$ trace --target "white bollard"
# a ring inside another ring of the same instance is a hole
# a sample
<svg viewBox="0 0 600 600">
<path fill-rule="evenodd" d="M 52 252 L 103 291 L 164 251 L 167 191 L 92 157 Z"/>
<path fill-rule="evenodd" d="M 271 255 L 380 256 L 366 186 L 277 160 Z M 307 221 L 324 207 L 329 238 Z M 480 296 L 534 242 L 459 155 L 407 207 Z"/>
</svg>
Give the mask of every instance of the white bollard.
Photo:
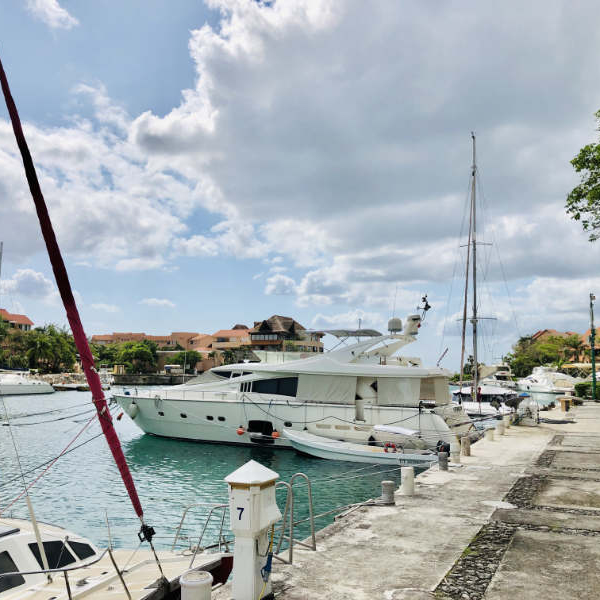
<svg viewBox="0 0 600 600">
<path fill-rule="evenodd" d="M 503 421 L 506 429 L 510 428 L 512 418 L 511 415 L 504 415 L 503 417 Z"/>
<path fill-rule="evenodd" d="M 471 441 L 469 437 L 470 436 L 463 436 L 461 439 L 461 452 L 463 456 L 471 456 Z"/>
<path fill-rule="evenodd" d="M 414 495 L 414 467 L 401 467 L 401 494 L 406 496 L 410 496 Z"/>
<path fill-rule="evenodd" d="M 394 495 L 395 487 L 395 482 L 387 480 L 381 482 L 382 492 L 381 503 L 387 505 L 395 505 Z"/>
<path fill-rule="evenodd" d="M 496 422 L 496 426 L 495 428 L 497 433 L 501 436 L 505 434 L 505 427 L 503 421 L 498 421 Z"/>
<path fill-rule="evenodd" d="M 460 444 L 457 442 L 451 442 L 450 445 L 450 458 L 451 462 L 458 463 L 460 463 Z"/>
<path fill-rule="evenodd" d="M 488 441 L 494 441 L 494 433 L 493 429 L 490 428 L 485 430 L 485 439 Z"/>
<path fill-rule="evenodd" d="M 185 571 L 180 577 L 181 593 L 181 600 L 210 600 L 212 589 L 213 578 L 212 574 L 206 571 L 192 570 Z"/>
</svg>

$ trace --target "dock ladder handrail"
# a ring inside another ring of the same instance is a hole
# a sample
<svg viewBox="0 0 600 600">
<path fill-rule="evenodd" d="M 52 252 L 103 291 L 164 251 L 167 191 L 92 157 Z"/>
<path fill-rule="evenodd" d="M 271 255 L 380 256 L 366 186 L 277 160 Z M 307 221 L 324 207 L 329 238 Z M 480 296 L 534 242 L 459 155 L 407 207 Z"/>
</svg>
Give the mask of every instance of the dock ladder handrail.
<svg viewBox="0 0 600 600">
<path fill-rule="evenodd" d="M 222 511 L 220 515 L 220 522 L 218 538 L 218 551 L 222 552 L 222 546 L 225 546 L 226 551 L 229 551 L 229 542 L 224 536 L 223 531 L 225 518 L 229 504 L 218 504 L 202 502 L 197 503 L 193 503 L 185 507 L 172 544 L 171 551 L 174 551 L 178 540 L 179 540 L 183 524 L 188 513 L 191 509 L 199 507 L 209 507 L 210 509 L 195 547 L 194 549 L 191 544 L 191 539 L 189 539 L 190 545 L 190 551 L 193 550 L 192 560 L 190 565 L 190 569 L 200 548 L 202 540 L 213 515 L 219 511 Z"/>
<path fill-rule="evenodd" d="M 287 489 L 286 501 L 282 518 L 282 523 L 278 541 L 274 555 L 275 558 L 285 563 L 292 564 L 293 558 L 293 550 L 294 544 L 298 544 L 316 552 L 316 540 L 311 482 L 306 474 L 302 473 L 296 473 L 291 477 L 289 482 L 280 481 L 276 483 L 276 489 L 284 487 Z M 294 509 L 294 494 L 293 486 L 296 479 L 302 479 L 306 481 L 308 503 L 309 517 L 295 522 Z M 298 540 L 294 538 L 294 526 L 306 521 L 310 522 L 310 543 Z M 279 555 L 281 546 L 285 538 L 288 542 L 288 558 Z M 290 532 L 286 534 L 286 529 Z"/>
</svg>

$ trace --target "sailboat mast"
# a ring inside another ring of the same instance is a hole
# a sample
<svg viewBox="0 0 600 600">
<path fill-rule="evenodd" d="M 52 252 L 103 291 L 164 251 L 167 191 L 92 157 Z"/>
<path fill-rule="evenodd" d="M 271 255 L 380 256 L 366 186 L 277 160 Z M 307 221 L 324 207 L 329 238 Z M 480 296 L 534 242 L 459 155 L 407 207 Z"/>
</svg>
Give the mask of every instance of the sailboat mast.
<svg viewBox="0 0 600 600">
<path fill-rule="evenodd" d="M 474 133 L 472 131 L 473 157 L 471 191 L 472 229 L 472 268 L 473 290 L 472 326 L 473 336 L 473 351 L 474 367 L 472 393 L 474 400 L 477 400 L 477 392 L 479 383 L 478 370 L 477 343 L 477 289 L 476 266 L 477 264 L 476 257 L 476 172 L 477 168 L 476 163 L 476 141 Z"/>
</svg>

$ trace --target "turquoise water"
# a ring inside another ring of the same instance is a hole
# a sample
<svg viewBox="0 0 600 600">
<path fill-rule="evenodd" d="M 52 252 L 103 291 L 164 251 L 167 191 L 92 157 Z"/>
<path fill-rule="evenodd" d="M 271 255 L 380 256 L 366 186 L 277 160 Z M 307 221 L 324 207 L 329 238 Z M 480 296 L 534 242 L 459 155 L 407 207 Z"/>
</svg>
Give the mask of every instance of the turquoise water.
<svg viewBox="0 0 600 600">
<path fill-rule="evenodd" d="M 177 441 L 146 435 L 125 415 L 115 424 L 144 509 L 145 520 L 157 530 L 157 547 L 169 547 L 185 506 L 195 502 L 223 503 L 227 501 L 227 488 L 224 477 L 252 458 L 277 472 L 285 482 L 296 472 L 307 473 L 313 484 L 313 499 L 316 514 L 381 495 L 381 480 L 390 479 L 399 484 L 400 474 L 399 468 L 315 459 L 298 455 L 294 452 Z M 95 438 L 101 431 L 96 420 L 71 445 L 85 444 L 58 460 L 30 491 L 38 520 L 62 526 L 88 538 L 101 547 L 107 543 L 106 515 L 109 521 L 113 543 L 121 547 L 136 547 L 139 525 L 103 435 Z M 36 467 L 58 455 L 94 415 L 90 392 L 57 392 L 51 395 L 4 397 L 26 482 L 32 482 L 45 469 Z M 24 490 L 10 434 L 0 403 L 0 508 L 5 516 L 27 517 L 25 501 L 21 499 L 5 512 L 6 507 Z M 186 521 L 185 534 L 197 537 L 207 514 L 195 511 Z M 307 516 L 306 489 L 297 483 L 296 519 Z M 204 541 L 215 540 L 217 524 L 215 520 Z M 332 521 L 331 515 L 317 520 L 317 529 Z M 282 510 L 285 497 L 283 492 L 277 496 Z M 305 524 L 298 534 L 308 534 Z M 58 412 L 34 416 L 53 409 Z"/>
</svg>

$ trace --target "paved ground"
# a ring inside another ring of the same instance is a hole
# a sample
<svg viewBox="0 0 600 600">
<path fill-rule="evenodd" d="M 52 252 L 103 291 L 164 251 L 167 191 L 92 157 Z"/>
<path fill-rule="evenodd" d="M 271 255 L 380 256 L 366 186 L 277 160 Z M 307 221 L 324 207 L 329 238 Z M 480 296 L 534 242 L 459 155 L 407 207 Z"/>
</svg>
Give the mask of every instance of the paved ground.
<svg viewBox="0 0 600 600">
<path fill-rule="evenodd" d="M 396 496 L 396 507 L 365 507 L 319 532 L 316 553 L 296 547 L 293 566 L 275 562 L 273 579 L 276 598 L 288 600 L 313 599 L 459 600 L 600 599 L 600 404 L 588 403 L 565 415 L 556 410 L 542 415 L 557 419 L 565 416 L 575 421 L 568 424 L 508 428 L 507 434 L 491 441 L 483 440 L 472 446 L 472 457 L 463 457 L 461 466 L 442 473 L 435 468 L 417 477 L 414 497 Z M 230 589 L 226 586 L 212 597 L 230 598 Z"/>
</svg>

